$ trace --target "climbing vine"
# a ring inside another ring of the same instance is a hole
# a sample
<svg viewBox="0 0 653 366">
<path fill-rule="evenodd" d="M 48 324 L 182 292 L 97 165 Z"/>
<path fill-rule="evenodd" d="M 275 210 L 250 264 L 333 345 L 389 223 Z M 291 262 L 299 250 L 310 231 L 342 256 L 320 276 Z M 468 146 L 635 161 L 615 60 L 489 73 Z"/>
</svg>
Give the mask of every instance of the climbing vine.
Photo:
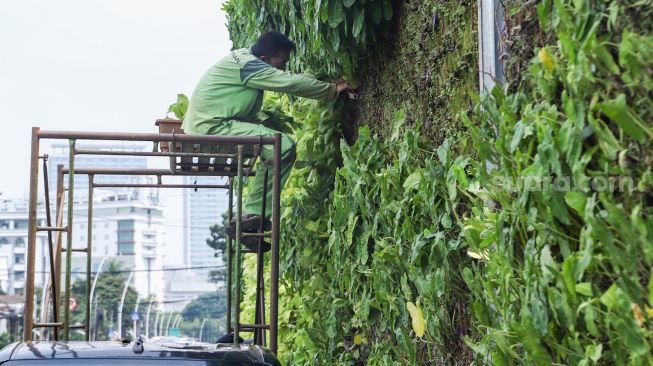
<svg viewBox="0 0 653 366">
<path fill-rule="evenodd" d="M 544 0 L 508 13 L 534 16 L 543 35 L 526 60 L 514 63 L 521 81 L 474 98 L 471 103 L 448 110 L 459 119 L 461 133 L 432 137 L 420 132 L 439 122 L 415 119 L 409 110 L 400 110 L 378 121 L 362 120 L 362 124 L 385 123 L 381 139 L 364 126 L 352 147 L 340 140 L 341 106 L 277 97 L 269 102 L 294 117 L 299 160 L 283 194 L 281 333 L 281 356 L 286 364 L 398 365 L 449 364 L 535 365 L 650 364 L 653 335 L 653 211 L 653 155 L 653 9 L 649 1 Z M 365 8 L 362 40 L 341 37 L 356 20 L 351 10 L 329 22 L 332 3 L 264 2 L 233 0 L 226 5 L 232 37 L 238 47 L 258 34 L 258 24 L 287 31 L 300 45 L 294 68 L 335 74 L 348 68 L 342 59 L 354 60 L 367 52 L 375 37 L 376 24 L 367 10 L 370 2 L 339 2 L 343 9 Z"/>
<path fill-rule="evenodd" d="M 319 76 L 339 77 L 343 75 L 351 80 L 355 72 L 360 58 L 366 55 L 368 45 L 375 41 L 375 34 L 386 25 L 393 15 L 392 0 L 331 0 L 301 1 L 229 0 L 223 7 L 228 16 L 228 28 L 234 47 L 249 47 L 263 31 L 277 30 L 286 34 L 296 43 L 298 51 L 290 66 L 293 71 L 303 70 Z"/>
</svg>

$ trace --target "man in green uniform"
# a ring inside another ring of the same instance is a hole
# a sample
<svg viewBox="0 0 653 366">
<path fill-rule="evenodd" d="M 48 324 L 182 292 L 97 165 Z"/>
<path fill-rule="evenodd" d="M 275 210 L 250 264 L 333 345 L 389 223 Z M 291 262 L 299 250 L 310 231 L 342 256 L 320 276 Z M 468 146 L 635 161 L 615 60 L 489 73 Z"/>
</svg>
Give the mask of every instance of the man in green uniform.
<svg viewBox="0 0 653 366">
<path fill-rule="evenodd" d="M 257 116 L 261 109 L 264 90 L 282 92 L 301 97 L 327 100 L 336 98 L 337 94 L 349 88 L 346 82 L 330 83 L 321 81 L 299 74 L 294 74 L 284 71 L 291 52 L 295 50 L 295 44 L 284 35 L 275 31 L 262 34 L 251 48 L 235 50 L 212 66 L 203 76 L 193 92 L 182 127 L 187 134 L 246 136 L 270 136 L 278 132 L 258 123 Z M 256 231 L 262 210 L 263 170 L 259 169 L 249 187 L 249 195 L 244 201 L 243 231 Z M 296 156 L 295 143 L 290 137 L 284 134 L 282 138 L 281 151 L 281 182 L 282 188 L 289 175 Z M 265 215 L 267 220 L 271 215 L 272 189 L 272 179 L 268 179 Z M 262 159 L 271 160 L 273 156 L 272 146 L 266 146 L 261 153 Z M 227 232 L 233 234 L 233 225 Z"/>
</svg>

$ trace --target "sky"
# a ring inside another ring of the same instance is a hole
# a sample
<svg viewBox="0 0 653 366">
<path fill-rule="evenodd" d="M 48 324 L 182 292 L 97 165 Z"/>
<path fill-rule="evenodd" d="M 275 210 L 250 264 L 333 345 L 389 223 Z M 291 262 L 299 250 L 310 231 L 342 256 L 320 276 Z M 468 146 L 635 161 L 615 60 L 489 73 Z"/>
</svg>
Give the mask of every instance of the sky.
<svg viewBox="0 0 653 366">
<path fill-rule="evenodd" d="M 137 132 L 156 132 L 154 120 L 165 116 L 169 105 L 175 101 L 177 93 L 191 94 L 195 84 L 208 68 L 231 49 L 224 13 L 220 10 L 223 0 L 64 0 L 53 1 L 33 0 L 0 0 L 0 119 L 0 161 L 2 165 L 0 176 L 0 199 L 27 197 L 29 178 L 30 133 L 33 126 L 49 130 Z M 167 241 L 181 239 L 181 190 L 161 190 L 166 201 L 168 222 Z M 48 146 L 43 146 L 40 153 L 48 153 Z"/>
<path fill-rule="evenodd" d="M 51 130 L 113 131 L 155 132 L 154 120 L 163 117 L 178 92 L 190 95 L 194 86 L 204 72 L 231 49 L 220 0 L 60 0 L 56 1 L 30 0 L 0 0 L 0 112 L 3 120 L 0 147 L 2 166 L 0 189 L 5 199 L 27 195 L 29 176 L 30 130 L 33 125 Z"/>
</svg>

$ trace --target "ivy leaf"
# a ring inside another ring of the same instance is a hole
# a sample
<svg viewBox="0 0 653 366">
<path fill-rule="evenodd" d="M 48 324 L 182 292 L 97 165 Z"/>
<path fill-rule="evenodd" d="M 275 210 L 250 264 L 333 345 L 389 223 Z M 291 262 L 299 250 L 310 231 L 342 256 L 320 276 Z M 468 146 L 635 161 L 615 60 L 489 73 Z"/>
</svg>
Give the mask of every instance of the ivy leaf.
<svg viewBox="0 0 653 366">
<path fill-rule="evenodd" d="M 173 113 L 177 119 L 183 120 L 184 116 L 187 111 L 189 103 L 188 97 L 183 94 L 177 94 L 177 102 L 170 105 L 167 113 Z"/>
<path fill-rule="evenodd" d="M 421 309 L 411 302 L 407 302 L 407 309 L 410 314 L 412 321 L 412 326 L 415 333 L 421 339 L 424 335 L 425 327 L 425 323 L 423 315 Z"/>
<path fill-rule="evenodd" d="M 328 20 L 329 24 L 332 28 L 336 28 L 345 18 L 345 16 L 342 2 L 338 0 L 331 0 L 329 4 Z"/>
<path fill-rule="evenodd" d="M 379 24 L 382 19 L 383 15 L 383 12 L 382 5 L 380 5 L 378 1 L 374 1 L 376 2 L 367 3 L 371 5 L 369 5 L 369 10 L 371 17 L 372 20 L 374 24 Z"/>
<path fill-rule="evenodd" d="M 344 0 L 343 3 L 346 8 L 350 8 L 356 1 L 357 0 Z"/>
<path fill-rule="evenodd" d="M 634 355 L 644 355 L 648 353 L 650 349 L 645 340 L 640 330 L 636 326 L 635 322 L 630 322 L 626 323 L 623 318 L 616 318 L 611 323 L 622 338 L 625 344 Z"/>
<path fill-rule="evenodd" d="M 322 0 L 316 0 L 315 9 L 315 19 L 314 26 L 316 35 L 317 34 L 319 30 L 319 26 L 321 18 L 320 15 L 322 4 Z"/>
<path fill-rule="evenodd" d="M 395 113 L 393 119 L 393 130 L 391 137 L 391 141 L 396 141 L 399 137 L 401 133 L 401 129 L 402 125 L 405 123 L 406 118 L 406 114 L 404 109 L 401 109 L 396 112 Z"/>
<path fill-rule="evenodd" d="M 358 7 L 354 9 L 354 20 L 352 32 L 353 37 L 356 39 L 359 37 L 364 24 L 365 16 L 365 12 L 363 8 Z"/>
<path fill-rule="evenodd" d="M 339 30 L 337 29 L 332 29 L 332 46 L 335 51 L 339 50 L 340 44 L 340 37 Z"/>
<path fill-rule="evenodd" d="M 579 192 L 570 191 L 566 193 L 564 199 L 568 206 L 575 210 L 583 218 L 585 209 L 587 198 L 584 194 Z"/>
<path fill-rule="evenodd" d="M 540 62 L 544 67 L 547 72 L 552 72 L 555 68 L 555 63 L 553 58 L 546 47 L 539 50 L 538 54 L 538 58 Z"/>
<path fill-rule="evenodd" d="M 614 308 L 617 306 L 619 297 L 623 294 L 616 284 L 612 284 L 610 288 L 600 297 L 600 300 L 609 310 Z"/>
<path fill-rule="evenodd" d="M 601 358 L 602 352 L 602 344 L 597 344 L 599 345 L 592 344 L 587 347 L 585 352 L 586 356 L 596 363 Z"/>
<path fill-rule="evenodd" d="M 389 21 L 390 20 L 392 19 L 393 13 L 392 2 L 388 0 L 384 1 L 383 2 L 383 15 L 384 19 Z"/>
<path fill-rule="evenodd" d="M 653 131 L 642 121 L 640 117 L 635 114 L 626 104 L 626 98 L 624 94 L 620 94 L 616 99 L 603 102 L 598 104 L 597 106 L 600 110 L 620 127 L 628 135 L 641 143 L 645 140 L 644 132 L 650 137 L 653 137 Z"/>
<path fill-rule="evenodd" d="M 576 292 L 584 296 L 590 297 L 593 296 L 591 283 L 589 282 L 584 282 L 582 283 L 576 283 L 575 288 Z"/>
<path fill-rule="evenodd" d="M 422 178 L 422 174 L 421 170 L 416 170 L 407 177 L 403 184 L 403 188 L 407 191 L 411 190 L 418 189 Z"/>
</svg>

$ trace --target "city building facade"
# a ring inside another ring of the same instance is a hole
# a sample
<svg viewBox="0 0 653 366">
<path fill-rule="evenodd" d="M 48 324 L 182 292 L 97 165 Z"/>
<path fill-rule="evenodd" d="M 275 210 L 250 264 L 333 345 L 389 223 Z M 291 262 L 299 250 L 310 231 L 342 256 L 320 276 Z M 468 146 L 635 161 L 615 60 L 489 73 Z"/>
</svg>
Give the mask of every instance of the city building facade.
<svg viewBox="0 0 653 366">
<path fill-rule="evenodd" d="M 183 198 L 184 220 L 184 263 L 196 273 L 206 279 L 212 266 L 222 265 L 222 258 L 207 244 L 207 240 L 210 236 L 210 226 L 222 222 L 222 214 L 227 211 L 228 205 L 227 191 L 223 189 L 185 189 Z M 185 177 L 185 184 L 226 184 L 226 179 L 213 177 L 190 177 Z"/>
</svg>

